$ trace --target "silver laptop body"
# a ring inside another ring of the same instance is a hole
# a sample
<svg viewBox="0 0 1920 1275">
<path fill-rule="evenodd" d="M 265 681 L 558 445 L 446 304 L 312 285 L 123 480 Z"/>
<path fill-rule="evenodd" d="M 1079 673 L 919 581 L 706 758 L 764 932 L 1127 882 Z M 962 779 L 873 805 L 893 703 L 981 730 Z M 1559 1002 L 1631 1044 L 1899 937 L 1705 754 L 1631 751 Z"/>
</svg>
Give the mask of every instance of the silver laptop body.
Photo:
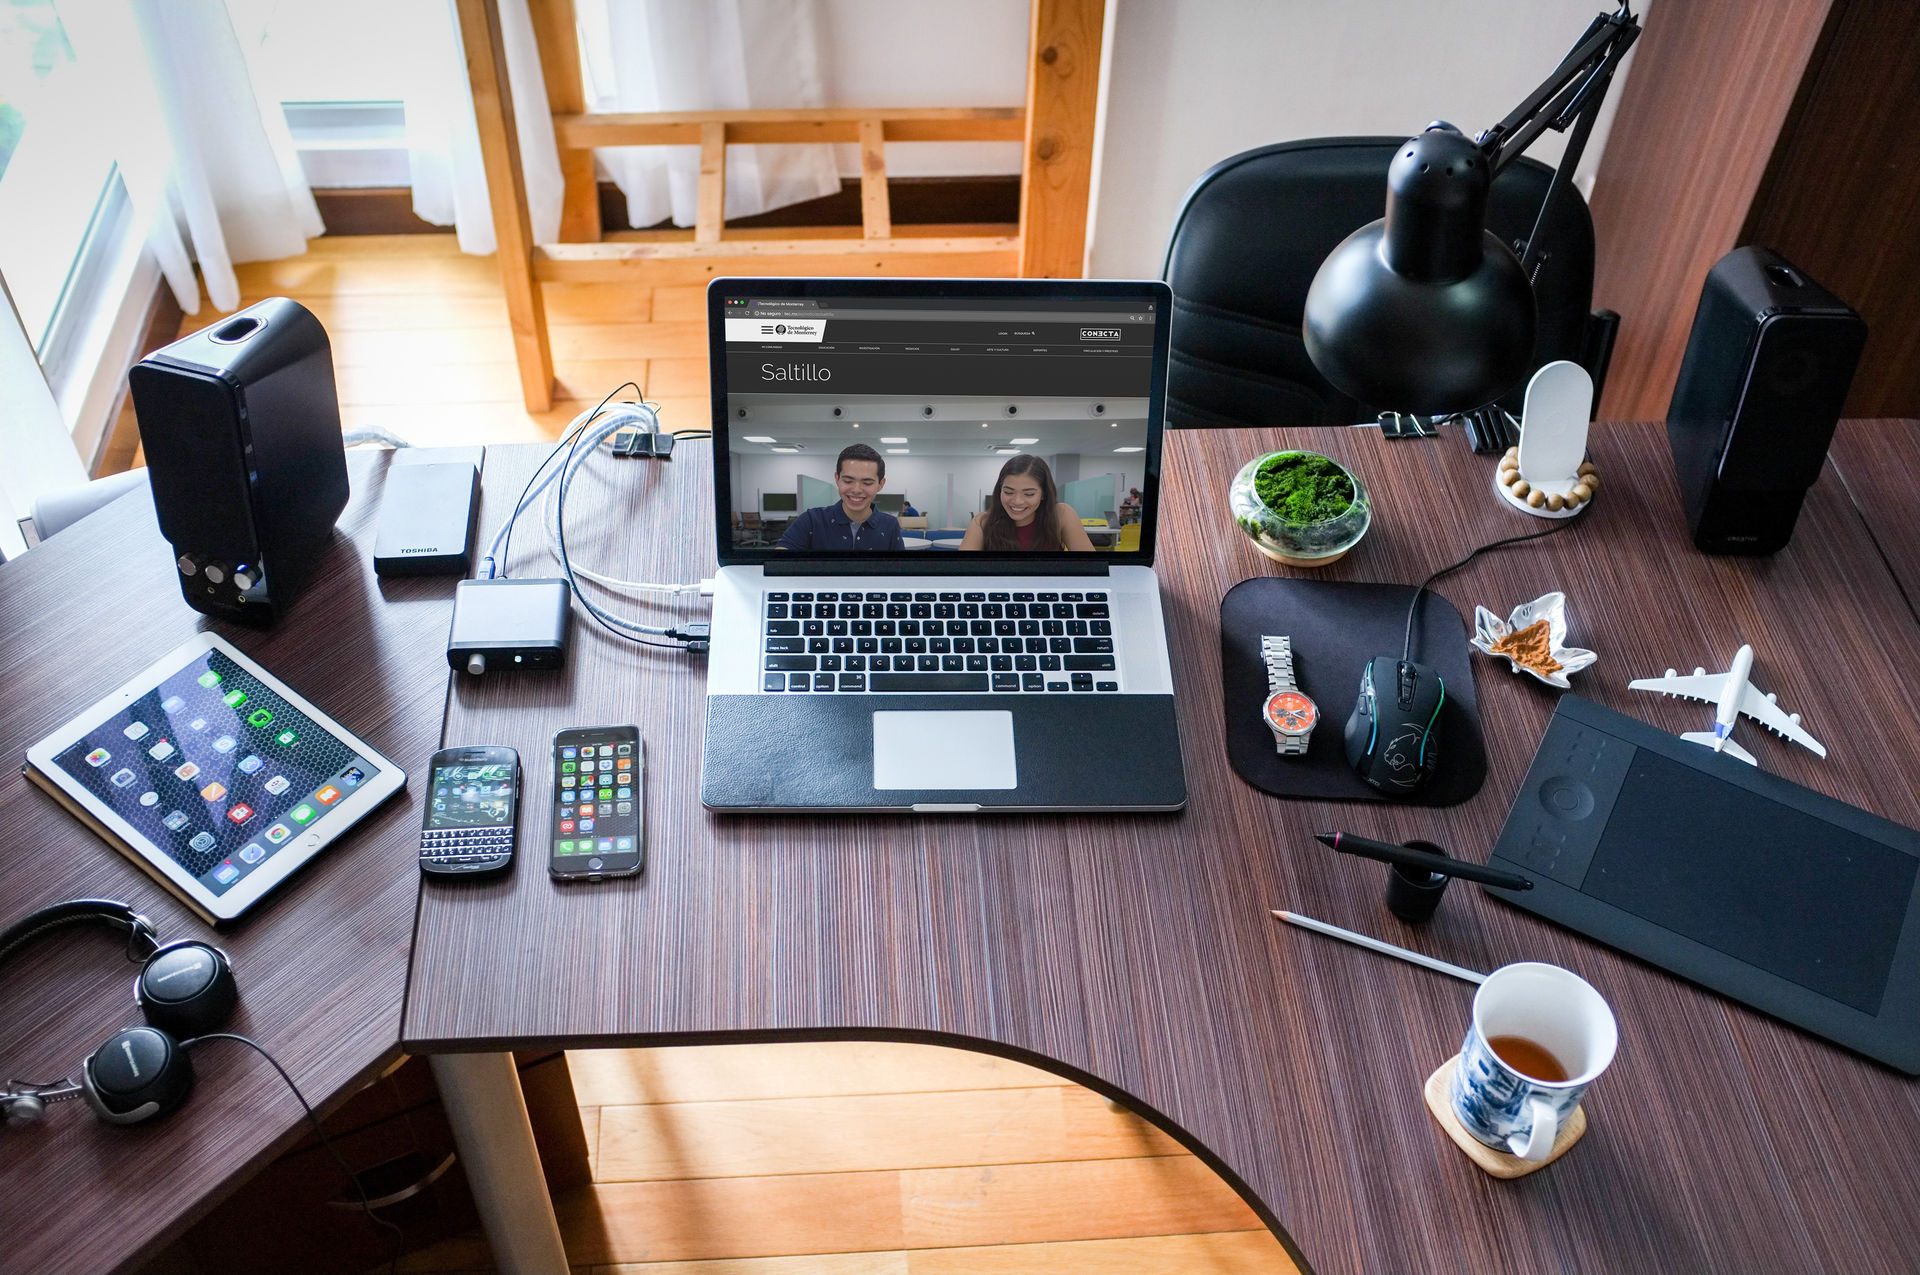
<svg viewBox="0 0 1920 1275">
<path fill-rule="evenodd" d="M 737 811 L 850 810 L 1175 810 L 1187 797 L 1154 554 L 1171 298 L 1164 283 L 1084 280 L 717 279 L 708 290 L 719 572 L 714 593 L 702 791 L 709 808 Z"/>
</svg>

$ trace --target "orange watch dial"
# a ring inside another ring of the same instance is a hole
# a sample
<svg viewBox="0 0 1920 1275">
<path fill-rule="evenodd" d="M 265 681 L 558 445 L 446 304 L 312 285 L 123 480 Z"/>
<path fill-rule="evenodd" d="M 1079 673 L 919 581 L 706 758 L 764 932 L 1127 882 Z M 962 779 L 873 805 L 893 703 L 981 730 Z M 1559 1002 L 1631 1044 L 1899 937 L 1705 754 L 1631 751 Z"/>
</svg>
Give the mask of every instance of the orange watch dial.
<svg viewBox="0 0 1920 1275">
<path fill-rule="evenodd" d="M 1273 695 L 1267 700 L 1264 711 L 1267 722 L 1275 729 L 1293 733 L 1310 731 L 1317 721 L 1318 713 L 1317 707 L 1311 699 L 1296 691 L 1284 691 Z"/>
</svg>

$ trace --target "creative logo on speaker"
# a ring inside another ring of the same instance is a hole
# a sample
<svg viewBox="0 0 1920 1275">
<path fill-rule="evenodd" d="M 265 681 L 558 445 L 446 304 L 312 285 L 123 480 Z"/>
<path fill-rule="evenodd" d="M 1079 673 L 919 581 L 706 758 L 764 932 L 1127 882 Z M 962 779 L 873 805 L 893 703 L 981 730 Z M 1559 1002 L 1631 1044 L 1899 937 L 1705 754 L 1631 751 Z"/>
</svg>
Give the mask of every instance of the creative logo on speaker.
<svg viewBox="0 0 1920 1275">
<path fill-rule="evenodd" d="M 831 369 L 811 364 L 790 363 L 786 364 L 762 363 L 760 371 L 762 380 L 789 382 L 795 381 L 814 382 L 824 382 L 831 379 Z"/>
<path fill-rule="evenodd" d="M 1117 341 L 1121 339 L 1122 333 L 1120 329 L 1112 328 L 1082 328 L 1079 338 L 1084 341 Z"/>
</svg>

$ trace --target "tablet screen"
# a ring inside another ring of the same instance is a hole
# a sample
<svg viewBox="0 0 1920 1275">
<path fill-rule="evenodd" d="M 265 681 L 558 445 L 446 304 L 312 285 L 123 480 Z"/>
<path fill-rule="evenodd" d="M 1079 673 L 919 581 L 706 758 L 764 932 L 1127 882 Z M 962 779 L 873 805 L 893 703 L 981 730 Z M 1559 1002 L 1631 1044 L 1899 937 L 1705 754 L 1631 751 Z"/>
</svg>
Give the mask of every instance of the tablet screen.
<svg viewBox="0 0 1920 1275">
<path fill-rule="evenodd" d="M 1879 1015 L 1920 862 L 1903 850 L 1735 787 L 1643 748 L 1637 751 L 1581 888 L 1582 892 L 1863 1013 Z"/>
<path fill-rule="evenodd" d="M 205 652 L 61 752 L 53 764 L 169 856 L 213 895 L 222 895 L 305 832 L 329 818 L 343 799 L 379 768 L 216 648 Z"/>
</svg>

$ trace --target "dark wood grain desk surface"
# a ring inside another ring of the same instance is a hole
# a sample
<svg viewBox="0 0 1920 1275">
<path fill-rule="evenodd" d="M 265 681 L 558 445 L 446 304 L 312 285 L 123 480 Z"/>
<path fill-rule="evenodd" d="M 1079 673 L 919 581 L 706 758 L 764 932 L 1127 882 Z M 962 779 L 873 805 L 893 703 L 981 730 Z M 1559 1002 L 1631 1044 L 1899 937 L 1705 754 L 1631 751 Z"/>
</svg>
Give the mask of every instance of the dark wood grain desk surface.
<svg viewBox="0 0 1920 1275">
<path fill-rule="evenodd" d="M 255 1038 L 273 1052 L 317 1105 L 342 1097 L 398 1055 L 399 1023 L 415 904 L 419 770 L 438 743 L 446 694 L 445 640 L 454 583 L 446 577 L 381 584 L 370 568 L 374 519 L 390 452 L 350 454 L 353 496 L 317 579 L 278 626 L 263 633 L 211 621 L 185 606 L 146 491 L 125 497 L 0 570 L 0 910 L 8 921 L 38 906 L 78 896 L 126 900 L 154 921 L 163 938 L 213 937 L 234 960 L 241 1002 L 229 1029 Z M 25 747 L 203 628 L 210 626 L 410 773 L 413 785 L 235 925 L 212 930 L 20 776 Z M 77 1102 L 55 1106 L 38 1124 L 0 1129 L 0 1271 L 106 1271 L 132 1263 L 209 1208 L 305 1129 L 299 1105 L 267 1064 L 240 1045 L 212 1044 L 195 1051 L 196 1088 L 186 1108 L 161 1122 L 127 1128 L 107 1127 Z M 76 1075 L 82 1058 L 115 1030 L 139 1021 L 129 991 L 135 968 L 105 932 L 69 931 L 41 943 L 5 968 L 0 1060 L 7 1076 L 41 1080 Z"/>
<path fill-rule="evenodd" d="M 648 868 L 640 879 L 557 889 L 544 875 L 545 834 L 526 833 L 519 868 L 498 884 L 424 888 L 404 1035 L 410 1051 L 853 1036 L 948 1041 L 1035 1060 L 1118 1095 L 1163 1122 L 1230 1178 L 1318 1271 L 1886 1271 L 1909 1269 L 1920 1244 L 1920 1083 L 1458 886 L 1431 924 L 1403 926 L 1382 907 L 1382 868 L 1330 855 L 1308 837 L 1330 827 L 1398 840 L 1424 835 L 1474 859 L 1485 858 L 1554 706 L 1553 692 L 1475 657 L 1491 772 L 1478 797 L 1449 811 L 1277 801 L 1242 784 L 1224 763 L 1217 602 L 1240 578 L 1279 571 L 1234 531 L 1223 497 L 1237 467 L 1269 446 L 1313 446 L 1356 466 L 1378 501 L 1374 530 L 1326 579 L 1411 581 L 1488 540 L 1539 528 L 1492 498 L 1490 467 L 1450 432 L 1440 441 L 1385 442 L 1374 430 L 1174 433 L 1167 446 L 1160 562 L 1192 803 L 1183 814 L 1160 817 L 719 817 L 698 804 L 704 667 L 678 652 L 639 652 L 582 623 L 569 671 L 548 677 L 455 680 L 447 742 L 515 744 L 527 762 L 527 810 L 545 807 L 550 736 L 566 725 L 636 721 L 646 738 Z M 1767 561 L 1707 558 L 1687 545 L 1662 430 L 1621 424 L 1594 431 L 1603 494 L 1574 533 L 1488 555 L 1437 586 L 1468 616 L 1478 601 L 1501 611 L 1556 587 L 1569 593 L 1574 640 L 1601 653 L 1576 690 L 1671 731 L 1700 729 L 1707 708 L 1625 690 L 1626 681 L 1673 666 L 1723 666 L 1743 640 L 1756 646 L 1756 675 L 1831 748 L 1825 761 L 1754 729 L 1742 735 L 1767 769 L 1911 826 L 1920 824 L 1920 628 L 1833 466 L 1810 494 L 1793 545 Z M 1591 1132 L 1567 1159 L 1519 1183 L 1485 1178 L 1430 1121 L 1421 1083 L 1461 1043 L 1470 987 L 1277 924 L 1271 907 L 1290 907 L 1480 969 L 1536 958 L 1575 968 L 1607 995 L 1622 1023 L 1619 1061 L 1590 1094 Z M 707 444 L 688 444 L 670 466 L 596 460 L 569 510 L 576 559 L 639 580 L 692 581 L 713 571 Z M 1920 463 L 1920 434 L 1910 422 L 1847 422 L 1843 440 Z M 496 523 L 534 454 L 494 450 L 485 525 Z M 1345 713 L 1345 688 L 1322 693 L 1323 713 Z M 1887 516 L 1915 523 L 1911 488 Z M 651 614 L 692 617 L 692 606 L 652 605 Z M 522 556 L 518 574 L 552 569 Z"/>
</svg>

